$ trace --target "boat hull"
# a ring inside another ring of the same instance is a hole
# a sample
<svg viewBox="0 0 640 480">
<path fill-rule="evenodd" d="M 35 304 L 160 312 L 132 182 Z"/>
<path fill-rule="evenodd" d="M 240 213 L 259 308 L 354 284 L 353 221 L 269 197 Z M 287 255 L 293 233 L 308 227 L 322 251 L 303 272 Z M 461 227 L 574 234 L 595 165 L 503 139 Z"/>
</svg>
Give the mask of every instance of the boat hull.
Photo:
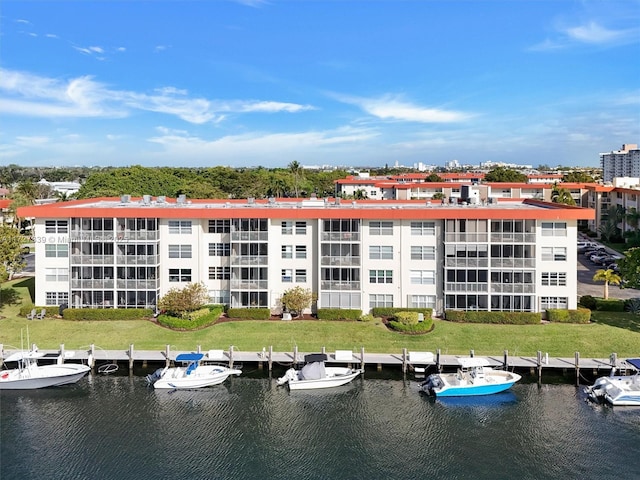
<svg viewBox="0 0 640 480">
<path fill-rule="evenodd" d="M 441 391 L 434 391 L 435 397 L 451 397 L 470 396 L 489 395 L 499 393 L 509 389 L 515 384 L 515 380 L 513 382 L 494 384 L 460 387 L 451 387 Z"/>
<path fill-rule="evenodd" d="M 186 368 L 180 367 L 169 368 L 153 383 L 154 389 L 194 389 L 203 388 L 220 384 L 224 382 L 229 376 L 242 374 L 241 370 L 231 369 L 225 367 L 207 366 L 201 365 L 189 374 L 186 374 Z"/>
<path fill-rule="evenodd" d="M 421 390 L 437 397 L 452 397 L 475 396 L 491 395 L 503 392 L 512 387 L 515 383 L 521 379 L 521 376 L 516 373 L 486 368 L 482 376 L 476 376 L 469 373 L 433 374 L 422 385 Z"/>
<path fill-rule="evenodd" d="M 592 386 L 587 388 L 586 391 L 592 401 L 604 400 L 613 406 L 640 406 L 640 375 L 631 375 L 629 376 L 619 376 L 601 377 L 597 379 Z"/>
<path fill-rule="evenodd" d="M 76 383 L 85 375 L 90 371 L 90 367 L 86 365 L 76 364 L 64 364 L 60 365 L 31 366 L 25 369 L 21 369 L 3 370 L 0 374 L 0 390 L 24 390 L 37 389 L 58 386 Z"/>
<path fill-rule="evenodd" d="M 326 375 L 324 378 L 307 380 L 289 380 L 288 385 L 290 390 L 300 390 L 323 389 L 341 386 L 349 383 L 362 373 L 362 370 L 353 370 L 348 368 L 338 367 L 325 367 Z"/>
</svg>

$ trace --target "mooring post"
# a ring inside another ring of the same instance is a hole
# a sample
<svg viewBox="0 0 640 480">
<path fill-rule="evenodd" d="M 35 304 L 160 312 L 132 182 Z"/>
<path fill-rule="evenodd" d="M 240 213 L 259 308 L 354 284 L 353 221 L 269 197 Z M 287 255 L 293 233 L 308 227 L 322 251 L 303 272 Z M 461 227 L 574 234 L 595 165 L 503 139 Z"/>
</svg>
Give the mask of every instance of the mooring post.
<svg viewBox="0 0 640 480">
<path fill-rule="evenodd" d="M 294 346 L 293 357 L 293 362 L 294 368 L 296 364 L 297 366 L 298 356 L 298 349 L 297 345 Z"/>
<path fill-rule="evenodd" d="M 197 352 L 198 354 L 202 353 L 201 350 L 201 345 L 197 345 Z"/>
<path fill-rule="evenodd" d="M 165 348 L 165 365 L 167 368 L 170 364 L 170 346 L 168 343 Z"/>
<path fill-rule="evenodd" d="M 270 374 L 272 372 L 273 356 L 273 348 L 270 344 L 269 348 L 268 359 L 268 368 Z"/>
<path fill-rule="evenodd" d="M 504 350 L 503 355 L 503 368 L 506 370 L 508 370 L 508 350 Z"/>
<path fill-rule="evenodd" d="M 95 344 L 90 344 L 90 347 L 88 361 L 88 365 L 92 370 L 95 366 Z"/>
<path fill-rule="evenodd" d="M 436 352 L 436 366 L 437 370 L 440 374 L 441 370 L 441 349 L 438 348 Z"/>
<path fill-rule="evenodd" d="M 365 360 L 364 356 L 365 354 L 365 350 L 364 346 L 361 346 L 361 368 L 364 372 L 365 368 Z"/>
<path fill-rule="evenodd" d="M 129 370 L 131 371 L 133 370 L 134 360 L 134 344 L 130 344 L 129 349 L 128 356 L 129 354 Z"/>
<path fill-rule="evenodd" d="M 233 361 L 234 346 L 232 345 L 230 345 L 229 350 L 229 368 L 233 368 L 233 367 L 234 359 Z"/>
<path fill-rule="evenodd" d="M 407 349 L 405 348 L 403 348 L 402 353 L 402 370 L 403 374 L 405 374 L 407 369 Z"/>
<path fill-rule="evenodd" d="M 473 349 L 471 349 L 470 352 L 470 357 L 471 357 L 473 358 L 475 353 Z"/>
<path fill-rule="evenodd" d="M 65 349 L 64 344 L 60 344 L 60 352 L 57 363 L 60 364 L 64 363 L 64 361 Z"/>
<path fill-rule="evenodd" d="M 579 386 L 580 368 L 580 356 L 579 352 L 576 351 L 575 354 L 575 360 L 576 380 L 576 386 Z"/>
<path fill-rule="evenodd" d="M 541 351 L 537 351 L 537 361 L 538 381 L 539 385 L 541 383 L 542 367 L 542 353 Z"/>
<path fill-rule="evenodd" d="M 611 353 L 610 358 L 610 365 L 612 368 L 616 368 L 617 366 L 617 353 L 613 352 L 615 353 Z"/>
<path fill-rule="evenodd" d="M 326 348 L 324 345 L 321 349 L 321 353 L 324 354 L 326 354 Z"/>
</svg>

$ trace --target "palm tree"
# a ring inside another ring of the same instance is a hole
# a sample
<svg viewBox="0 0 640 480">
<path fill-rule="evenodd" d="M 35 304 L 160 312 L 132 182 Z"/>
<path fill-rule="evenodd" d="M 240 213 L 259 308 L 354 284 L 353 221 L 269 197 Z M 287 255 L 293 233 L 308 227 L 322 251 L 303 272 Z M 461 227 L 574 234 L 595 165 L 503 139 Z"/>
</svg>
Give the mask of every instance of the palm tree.
<svg viewBox="0 0 640 480">
<path fill-rule="evenodd" d="M 552 188 L 551 200 L 553 203 L 557 203 L 574 206 L 577 204 L 571 195 L 570 191 L 564 188 L 560 188 L 556 183 Z"/>
<path fill-rule="evenodd" d="M 299 183 L 303 175 L 302 166 L 296 161 L 292 161 L 288 166 L 290 172 L 293 176 L 294 184 L 295 197 L 298 198 L 299 196 Z"/>
<path fill-rule="evenodd" d="M 604 300 L 608 299 L 608 288 L 609 284 L 616 285 L 620 285 L 622 278 L 611 269 L 598 269 L 593 277 L 593 281 L 604 281 Z"/>
</svg>

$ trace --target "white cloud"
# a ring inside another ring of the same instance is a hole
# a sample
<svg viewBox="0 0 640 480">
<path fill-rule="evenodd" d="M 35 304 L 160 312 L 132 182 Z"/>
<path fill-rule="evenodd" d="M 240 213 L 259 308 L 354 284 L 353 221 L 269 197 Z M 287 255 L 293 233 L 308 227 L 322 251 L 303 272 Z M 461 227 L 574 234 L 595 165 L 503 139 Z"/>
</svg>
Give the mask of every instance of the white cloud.
<svg viewBox="0 0 640 480">
<path fill-rule="evenodd" d="M 49 137 L 41 136 L 17 136 L 15 143 L 18 145 L 23 146 L 34 147 L 41 146 L 46 144 L 50 141 Z"/>
<path fill-rule="evenodd" d="M 628 35 L 629 31 L 621 30 L 609 30 L 592 21 L 585 25 L 575 27 L 567 28 L 565 32 L 568 37 L 580 42 L 596 44 L 610 43 L 616 41 L 624 36 Z"/>
<path fill-rule="evenodd" d="M 593 20 L 582 25 L 572 26 L 559 26 L 555 29 L 558 31 L 558 37 L 551 39 L 547 39 L 542 42 L 531 47 L 530 50 L 537 51 L 542 51 L 557 50 L 579 45 L 610 46 L 615 46 L 624 45 L 637 42 L 640 37 L 640 28 L 624 29 L 611 29 L 604 27 Z"/>
<path fill-rule="evenodd" d="M 311 109 L 310 106 L 283 102 L 251 101 L 213 102 L 204 98 L 189 98 L 187 90 L 170 87 L 156 89 L 153 94 L 111 89 L 89 76 L 79 77 L 66 81 L 38 76 L 22 72 L 0 69 L 0 91 L 6 94 L 0 101 L 0 113 L 34 117 L 103 117 L 108 118 L 125 117 L 135 110 L 162 113 L 176 116 L 189 123 L 198 124 L 222 121 L 227 113 L 281 112 L 294 113 Z"/>
<path fill-rule="evenodd" d="M 402 100 L 400 97 L 388 95 L 378 98 L 365 98 L 339 95 L 335 97 L 345 103 L 352 104 L 357 106 L 367 113 L 383 120 L 392 120 L 409 122 L 428 123 L 445 123 L 460 122 L 472 118 L 472 114 L 458 111 L 418 106 Z"/>
</svg>

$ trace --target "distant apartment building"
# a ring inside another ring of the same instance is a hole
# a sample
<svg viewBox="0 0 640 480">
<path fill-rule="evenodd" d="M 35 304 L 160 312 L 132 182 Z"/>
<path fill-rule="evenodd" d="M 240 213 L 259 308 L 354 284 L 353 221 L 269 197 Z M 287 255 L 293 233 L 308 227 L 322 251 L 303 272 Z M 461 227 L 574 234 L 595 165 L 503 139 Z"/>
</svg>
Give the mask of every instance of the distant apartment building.
<svg viewBox="0 0 640 480">
<path fill-rule="evenodd" d="M 593 210 L 543 202 L 539 200 L 502 198 L 483 203 L 473 200 L 475 193 L 462 186 L 462 199 L 435 204 L 425 200 L 347 201 L 338 199 L 194 200 L 144 197 L 100 198 L 20 208 L 20 216 L 34 218 L 36 285 L 36 305 L 67 305 L 79 308 L 155 308 L 159 298 L 175 287 L 182 287 L 191 282 L 203 282 L 209 293 L 210 301 L 241 308 L 262 307 L 279 313 L 282 293 L 297 285 L 317 294 L 317 308 L 361 309 L 365 314 L 375 307 L 430 307 L 439 315 L 446 309 L 539 312 L 549 308 L 576 309 L 577 296 L 576 245 L 578 220 L 593 220 Z"/>
<path fill-rule="evenodd" d="M 640 151 L 637 144 L 624 144 L 620 150 L 600 154 L 600 160 L 603 171 L 603 176 L 602 178 L 604 182 L 612 182 L 615 177 L 640 177 Z"/>
</svg>

